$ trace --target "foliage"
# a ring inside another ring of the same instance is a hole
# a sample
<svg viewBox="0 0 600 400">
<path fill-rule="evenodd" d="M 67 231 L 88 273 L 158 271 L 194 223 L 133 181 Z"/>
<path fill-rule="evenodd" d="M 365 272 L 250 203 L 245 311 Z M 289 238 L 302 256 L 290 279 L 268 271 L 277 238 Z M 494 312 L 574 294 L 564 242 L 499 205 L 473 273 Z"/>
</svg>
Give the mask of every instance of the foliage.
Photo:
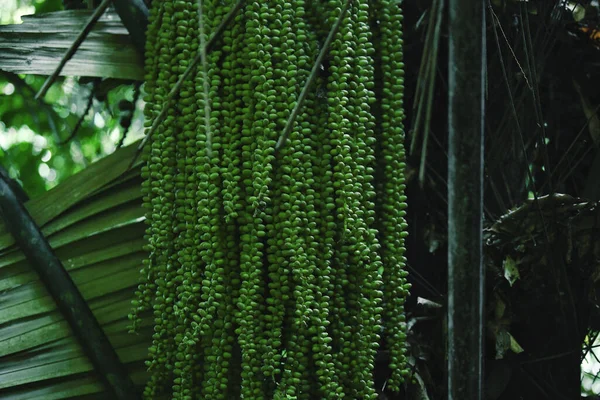
<svg viewBox="0 0 600 400">
<path fill-rule="evenodd" d="M 134 145 L 117 151 L 66 180 L 40 197 L 27 201 L 26 206 L 87 302 L 135 382 L 142 386 L 148 377 L 143 364 L 151 340 L 152 326 L 140 326 L 139 335 L 129 335 L 127 314 L 137 281 L 140 263 L 145 257 L 143 235 L 144 228 L 138 165 L 123 175 L 135 150 Z M 0 221 L 0 345 L 0 362 L 3 378 L 0 382 L 0 399 L 46 400 L 82 397 L 88 395 L 106 399 L 103 386 L 55 303 L 33 268 L 25 260 L 25 255 L 16 246 L 6 226 Z"/>
<path fill-rule="evenodd" d="M 0 3 L 0 25 L 5 24 L 18 23 L 21 15 L 35 13 L 42 13 L 60 10 L 62 7 L 62 0 L 2 0 Z"/>
<path fill-rule="evenodd" d="M 113 152 L 121 141 L 124 129 L 121 125 L 122 113 L 119 106 L 124 101 L 134 100 L 134 88 L 127 82 L 70 78 L 60 78 L 52 87 L 43 100 L 34 100 L 35 95 L 47 78 L 42 76 L 21 75 L 0 71 L 0 163 L 23 187 L 30 197 L 36 197 L 86 167 L 92 162 Z M 42 13 L 61 10 L 63 5 L 61 0 L 3 0 L 0 16 L 0 24 L 19 23 L 21 14 Z M 139 102 L 125 145 L 136 140 L 143 134 L 143 116 L 141 112 L 144 102 Z M 75 135 L 71 138 L 74 128 L 85 111 L 90 96 L 94 97 L 92 106 Z"/>
<path fill-rule="evenodd" d="M 9 172 L 11 176 L 19 181 L 31 197 L 35 197 L 82 169 L 95 160 L 113 152 L 116 148 L 123 131 L 119 124 L 118 102 L 123 99 L 133 99 L 133 89 L 129 86 L 122 86 L 108 93 L 105 102 L 99 102 L 97 98 L 82 125 L 73 139 L 66 143 L 80 117 L 84 113 L 93 85 L 70 78 L 63 79 L 53 86 L 43 101 L 37 101 L 33 98 L 47 77 L 18 75 L 0 71 L 0 162 Z M 140 112 L 134 125 L 132 131 L 139 136 L 141 132 Z"/>
</svg>

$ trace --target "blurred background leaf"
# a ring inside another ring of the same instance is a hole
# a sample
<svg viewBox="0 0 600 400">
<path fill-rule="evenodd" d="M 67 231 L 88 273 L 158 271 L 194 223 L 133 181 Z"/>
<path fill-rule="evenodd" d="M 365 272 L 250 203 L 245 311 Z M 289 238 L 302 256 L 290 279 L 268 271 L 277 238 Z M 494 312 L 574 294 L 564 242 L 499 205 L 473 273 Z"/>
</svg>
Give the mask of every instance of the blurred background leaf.
<svg viewBox="0 0 600 400">
<path fill-rule="evenodd" d="M 131 125 L 124 144 L 130 143 L 142 137 L 143 127 L 142 116 L 143 102 L 139 100 L 132 116 L 119 109 L 119 105 L 131 103 L 134 98 L 135 86 L 129 81 L 115 81 L 106 89 L 103 81 L 86 78 L 62 77 L 55 83 L 42 101 L 33 100 L 35 95 L 45 81 L 46 76 L 22 75 L 0 71 L 0 164 L 5 167 L 11 177 L 19 182 L 31 198 L 35 198 L 84 168 L 92 162 L 114 152 L 121 141 L 126 126 Z M 0 24 L 20 23 L 22 15 L 63 10 L 63 2 L 59 0 L 0 0 Z M 84 112 L 85 116 L 75 135 L 73 131 Z M 90 110 L 85 113 L 90 96 L 93 96 Z M 79 2 L 78 7 L 86 6 L 84 2 Z M 70 141 L 63 143 L 72 136 Z"/>
</svg>

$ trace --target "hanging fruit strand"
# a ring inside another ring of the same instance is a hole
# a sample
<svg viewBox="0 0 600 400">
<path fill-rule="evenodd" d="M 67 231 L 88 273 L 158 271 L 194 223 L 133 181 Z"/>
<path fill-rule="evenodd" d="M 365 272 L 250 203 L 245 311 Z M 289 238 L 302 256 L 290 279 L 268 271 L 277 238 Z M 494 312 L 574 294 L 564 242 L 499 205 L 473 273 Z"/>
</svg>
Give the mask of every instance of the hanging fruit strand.
<svg viewBox="0 0 600 400">
<path fill-rule="evenodd" d="M 152 4 L 147 35 L 145 109 L 148 145 L 143 150 L 142 191 L 146 210 L 148 259 L 144 263 L 130 318 L 134 331 L 148 311 L 153 311 L 154 333 L 147 363 L 151 375 L 143 394 L 148 400 L 164 395 L 177 399 L 377 399 L 379 389 L 374 386 L 375 359 L 381 344 L 390 354 L 392 373 L 386 387 L 398 391 L 406 375 L 406 319 L 403 306 L 409 289 L 405 267 L 406 205 L 404 173 L 402 14 L 397 2 L 389 0 L 274 1 L 270 2 L 155 0 Z"/>
</svg>

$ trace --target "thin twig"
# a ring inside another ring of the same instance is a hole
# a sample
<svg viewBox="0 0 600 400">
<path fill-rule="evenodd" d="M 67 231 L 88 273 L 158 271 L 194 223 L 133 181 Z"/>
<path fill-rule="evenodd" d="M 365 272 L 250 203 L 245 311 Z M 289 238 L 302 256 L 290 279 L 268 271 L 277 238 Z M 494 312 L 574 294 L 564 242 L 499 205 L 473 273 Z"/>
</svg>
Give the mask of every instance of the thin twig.
<svg viewBox="0 0 600 400">
<path fill-rule="evenodd" d="M 498 17 L 492 8 L 488 6 L 490 12 L 500 31 L 501 32 L 505 42 L 511 53 L 513 58 L 522 74 L 525 81 L 529 89 L 533 90 L 533 87 L 529 81 L 526 74 L 517 57 L 503 29 L 500 21 Z"/>
<path fill-rule="evenodd" d="M 131 127 L 131 122 L 134 118 L 137 107 L 138 100 L 141 92 L 141 82 L 136 82 L 134 85 L 134 93 L 132 102 L 133 106 L 133 110 L 131 111 L 130 120 L 130 124 L 126 127 L 124 129 L 122 136 L 117 145 L 117 149 L 123 147 L 124 142 Z"/>
<path fill-rule="evenodd" d="M 169 93 L 160 113 L 154 120 L 150 129 L 140 144 L 127 170 L 129 170 L 133 165 L 150 137 L 151 137 L 165 117 L 172 101 L 179 92 L 184 82 L 190 75 L 201 60 L 201 51 L 199 51 L 186 70 Z M 238 0 L 236 4 L 223 20 L 207 43 L 204 52 L 209 53 L 212 49 L 221 35 L 224 31 L 229 23 L 233 20 L 237 12 L 242 6 L 244 4 L 244 0 Z"/>
<path fill-rule="evenodd" d="M 319 72 L 319 69 L 332 42 L 350 5 L 351 1 L 347 0 L 328 36 L 314 64 L 311 72 L 298 98 L 298 100 L 287 121 L 285 128 L 275 147 L 275 153 L 276 155 L 285 144 L 292 130 L 294 123 L 306 97 Z"/>
<path fill-rule="evenodd" d="M 35 95 L 35 100 L 37 100 L 44 97 L 50 87 L 55 81 L 66 64 L 72 57 L 91 31 L 93 27 L 108 7 L 112 0 L 104 0 L 96 9 L 93 14 L 61 60 L 53 74 L 47 78 L 39 92 Z"/>
<path fill-rule="evenodd" d="M 425 98 L 426 86 L 430 86 L 434 83 L 428 81 L 429 71 L 431 67 L 431 62 L 432 58 L 437 57 L 436 53 L 432 51 L 434 38 L 435 26 L 435 11 L 438 7 L 438 0 L 433 0 L 429 12 L 429 21 L 418 74 L 416 90 L 413 103 L 413 115 L 416 115 L 411 131 L 411 144 L 409 152 L 410 155 L 414 154 L 416 147 L 417 141 L 420 131 L 420 126 L 422 119 L 421 115 L 424 109 L 423 105 L 426 100 Z M 431 53 L 435 53 L 432 57 Z"/>
<path fill-rule="evenodd" d="M 427 101 L 425 116 L 423 138 L 420 167 L 419 170 L 419 183 L 422 188 L 424 186 L 426 161 L 429 135 L 430 131 L 431 116 L 433 101 L 433 91 L 435 84 L 435 75 L 437 68 L 437 64 L 440 34 L 444 5 L 444 0 L 440 0 L 437 6 L 437 10 L 435 28 L 433 35 L 433 40 L 431 64 L 429 69 L 428 86 L 426 95 Z"/>
<path fill-rule="evenodd" d="M 96 88 L 98 80 L 94 84 L 92 90 L 89 95 L 85 110 L 84 111 L 78 120 L 71 133 L 66 139 L 61 141 L 56 144 L 60 145 L 64 145 L 70 142 L 74 138 L 81 127 L 85 118 L 89 112 L 93 104 L 94 92 Z"/>
</svg>

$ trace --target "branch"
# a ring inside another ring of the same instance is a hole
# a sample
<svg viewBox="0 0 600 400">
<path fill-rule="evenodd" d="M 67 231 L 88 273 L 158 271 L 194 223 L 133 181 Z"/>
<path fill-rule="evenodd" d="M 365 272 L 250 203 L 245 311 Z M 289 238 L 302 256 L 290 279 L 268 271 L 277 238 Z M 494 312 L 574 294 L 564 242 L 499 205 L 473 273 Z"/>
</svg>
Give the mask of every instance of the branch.
<svg viewBox="0 0 600 400">
<path fill-rule="evenodd" d="M 74 138 L 81 127 L 83 123 L 93 104 L 94 93 L 96 85 L 96 82 L 93 88 L 89 95 L 86 107 L 82 114 L 79 118 L 70 135 L 64 140 L 57 143 L 59 145 L 63 145 L 67 144 Z"/>
<path fill-rule="evenodd" d="M 90 18 L 83 29 L 62 58 L 59 64 L 53 74 L 47 78 L 39 92 L 35 95 L 35 100 L 37 100 L 44 97 L 50 87 L 55 81 L 66 64 L 68 62 L 91 31 L 93 27 L 108 7 L 112 0 L 103 0 L 103 1 Z"/>
<path fill-rule="evenodd" d="M 24 203 L 28 201 L 29 197 L 27 193 L 16 180 L 12 179 L 9 174 L 7 170 L 0 164 L 0 180 L 4 180 L 13 191 L 19 202 Z"/>
<path fill-rule="evenodd" d="M 4 218 L 5 226 L 9 229 L 28 261 L 35 269 L 70 326 L 105 385 L 112 393 L 112 398 L 120 400 L 138 399 L 139 396 L 125 368 L 88 305 L 59 259 L 55 254 L 40 230 L 26 209 L 20 202 L 8 183 L 0 176 L 0 215 Z"/>
<path fill-rule="evenodd" d="M 113 5 L 120 18 L 130 35 L 132 41 L 139 53 L 143 56 L 145 51 L 145 34 L 148 23 L 148 9 L 143 1 L 144 0 L 122 0 L 118 1 L 114 1 Z"/>
<path fill-rule="evenodd" d="M 334 25 L 330 31 L 328 36 L 315 62 L 308 78 L 288 119 L 284 130 L 275 147 L 275 155 L 284 146 L 292 130 L 296 118 L 311 87 L 315 80 L 321 65 L 337 32 L 346 13 L 350 5 L 351 1 L 347 0 Z"/>
<path fill-rule="evenodd" d="M 124 142 L 131 127 L 131 122 L 136 113 L 138 100 L 140 96 L 141 90 L 141 82 L 136 82 L 134 85 L 134 93 L 132 103 L 132 109 L 130 115 L 128 116 L 129 120 L 129 124 L 125 127 L 121 121 L 121 125 L 124 129 L 122 136 L 117 144 L 117 148 L 123 148 Z"/>
</svg>

